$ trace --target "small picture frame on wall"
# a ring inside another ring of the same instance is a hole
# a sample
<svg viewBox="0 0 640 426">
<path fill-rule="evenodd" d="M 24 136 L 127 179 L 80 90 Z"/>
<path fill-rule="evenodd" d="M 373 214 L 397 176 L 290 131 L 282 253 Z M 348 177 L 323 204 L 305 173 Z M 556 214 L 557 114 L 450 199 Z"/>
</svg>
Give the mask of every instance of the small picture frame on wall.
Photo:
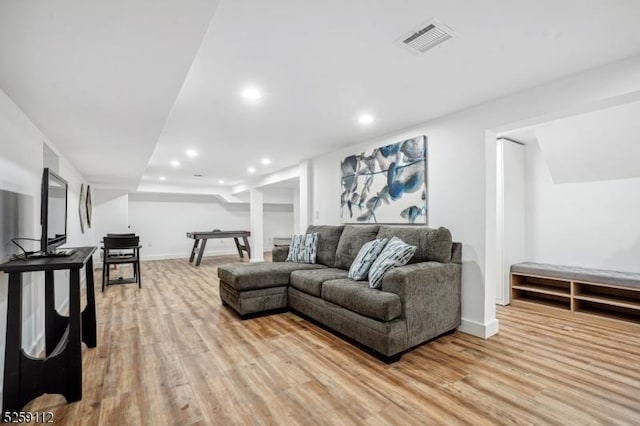
<svg viewBox="0 0 640 426">
<path fill-rule="evenodd" d="M 79 196 L 79 206 L 78 206 L 80 226 L 81 231 L 84 235 L 85 229 L 85 225 L 87 213 L 86 204 L 86 194 L 84 184 L 81 185 Z"/>
<path fill-rule="evenodd" d="M 86 215 L 87 227 L 91 229 L 92 223 L 92 195 L 90 185 L 87 185 L 86 192 Z"/>
</svg>

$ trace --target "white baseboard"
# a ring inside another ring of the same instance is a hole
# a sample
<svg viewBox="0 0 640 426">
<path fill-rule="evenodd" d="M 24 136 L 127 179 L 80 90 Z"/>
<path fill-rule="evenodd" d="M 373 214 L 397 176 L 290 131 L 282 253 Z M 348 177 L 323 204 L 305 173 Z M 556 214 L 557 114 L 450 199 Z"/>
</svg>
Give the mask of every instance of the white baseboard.
<svg viewBox="0 0 640 426">
<path fill-rule="evenodd" d="M 461 324 L 458 328 L 459 331 L 478 337 L 486 339 L 498 333 L 499 329 L 499 321 L 495 319 L 485 324 L 480 323 L 469 319 L 462 318 Z"/>
<path fill-rule="evenodd" d="M 180 253 L 174 253 L 172 254 L 165 254 L 143 255 L 141 256 L 141 260 L 155 260 L 178 259 L 188 259 L 190 256 L 190 254 Z M 217 250 L 215 251 L 205 251 L 203 257 L 214 256 L 236 255 L 238 254 L 237 250 Z"/>
</svg>

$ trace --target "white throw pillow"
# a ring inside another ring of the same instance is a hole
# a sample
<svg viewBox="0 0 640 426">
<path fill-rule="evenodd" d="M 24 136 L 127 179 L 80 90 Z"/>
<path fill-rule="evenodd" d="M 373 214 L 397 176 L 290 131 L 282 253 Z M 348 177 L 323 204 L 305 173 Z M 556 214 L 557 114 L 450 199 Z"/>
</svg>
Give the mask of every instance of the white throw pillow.
<svg viewBox="0 0 640 426">
<path fill-rule="evenodd" d="M 368 275 L 370 288 L 379 288 L 381 287 L 384 274 L 389 270 L 396 267 L 406 265 L 415 253 L 417 247 L 406 244 L 400 239 L 394 236 L 387 244 L 371 266 Z"/>
<path fill-rule="evenodd" d="M 313 234 L 293 235 L 291 241 L 288 256 L 286 260 L 287 262 L 306 263 L 316 263 L 318 237 L 318 233 L 311 233 Z"/>
<path fill-rule="evenodd" d="M 367 278 L 367 274 L 371 266 L 382 251 L 388 242 L 388 239 L 384 238 L 385 239 L 378 239 L 370 241 L 364 244 L 349 269 L 348 277 L 357 281 L 364 280 Z"/>
</svg>

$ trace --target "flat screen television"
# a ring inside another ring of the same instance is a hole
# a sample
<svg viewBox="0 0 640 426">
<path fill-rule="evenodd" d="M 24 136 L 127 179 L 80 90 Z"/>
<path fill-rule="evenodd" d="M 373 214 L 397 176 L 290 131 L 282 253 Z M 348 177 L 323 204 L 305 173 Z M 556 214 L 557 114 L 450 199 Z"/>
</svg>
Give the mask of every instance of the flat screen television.
<svg viewBox="0 0 640 426">
<path fill-rule="evenodd" d="M 41 246 L 41 252 L 44 254 L 49 254 L 54 252 L 55 248 L 65 243 L 67 239 L 67 202 L 68 182 L 46 167 L 43 173 L 41 193 L 41 223 L 42 227 Z"/>
</svg>

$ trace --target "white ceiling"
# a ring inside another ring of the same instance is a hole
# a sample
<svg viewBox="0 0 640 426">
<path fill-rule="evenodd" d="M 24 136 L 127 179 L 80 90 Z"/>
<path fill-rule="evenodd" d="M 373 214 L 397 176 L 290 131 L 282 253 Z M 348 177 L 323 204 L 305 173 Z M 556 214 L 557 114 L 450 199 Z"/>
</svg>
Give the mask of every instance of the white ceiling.
<svg viewBox="0 0 640 426">
<path fill-rule="evenodd" d="M 158 1 L 142 0 L 119 0 L 97 1 L 75 0 L 1 0 L 0 5 L 0 86 L 8 95 L 91 183 L 136 188 L 217 5 L 217 1 L 205 0 Z"/>
<path fill-rule="evenodd" d="M 260 175 L 295 164 L 304 159 L 555 79 L 640 53 L 640 2 L 629 0 L 540 0 L 536 1 L 488 0 L 481 2 L 441 0 L 331 0 L 319 2 L 287 0 L 222 0 L 212 20 L 216 2 L 197 1 L 181 2 L 130 1 L 94 2 L 52 0 L 47 2 L 7 0 L 0 2 L 0 86 L 8 94 L 91 182 L 132 186 L 156 181 L 160 175 L 167 176 L 166 185 L 216 185 L 220 178 L 229 186 L 248 179 L 247 167 L 253 165 Z M 422 56 L 415 56 L 393 43 L 396 39 L 432 16 L 453 28 L 460 35 Z M 258 104 L 247 105 L 238 93 L 249 83 L 264 89 L 265 97 Z M 365 129 L 357 123 L 357 115 L 368 110 L 377 120 Z M 201 156 L 190 160 L 183 154 L 188 147 L 198 150 Z M 274 161 L 266 168 L 258 163 L 265 155 Z M 183 162 L 176 170 L 168 165 L 173 158 Z"/>
</svg>

